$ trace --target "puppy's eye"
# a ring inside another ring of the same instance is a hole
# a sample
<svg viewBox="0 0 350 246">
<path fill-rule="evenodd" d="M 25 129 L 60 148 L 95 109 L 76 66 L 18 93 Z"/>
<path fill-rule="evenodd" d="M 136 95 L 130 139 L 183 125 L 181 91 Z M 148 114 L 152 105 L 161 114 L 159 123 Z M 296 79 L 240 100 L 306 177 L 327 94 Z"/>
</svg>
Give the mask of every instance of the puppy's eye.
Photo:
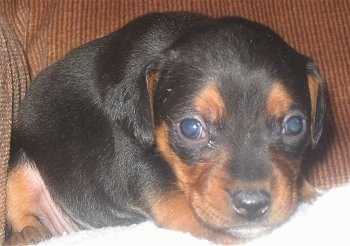
<svg viewBox="0 0 350 246">
<path fill-rule="evenodd" d="M 185 137 L 193 140 L 197 140 L 201 138 L 203 130 L 203 127 L 200 121 L 196 119 L 190 118 L 189 119 L 185 119 L 180 122 L 180 128 L 181 134 Z"/>
<path fill-rule="evenodd" d="M 283 128 L 283 133 L 287 135 L 297 135 L 303 132 L 304 124 L 304 120 L 302 117 L 298 116 L 290 116 L 285 122 Z"/>
</svg>

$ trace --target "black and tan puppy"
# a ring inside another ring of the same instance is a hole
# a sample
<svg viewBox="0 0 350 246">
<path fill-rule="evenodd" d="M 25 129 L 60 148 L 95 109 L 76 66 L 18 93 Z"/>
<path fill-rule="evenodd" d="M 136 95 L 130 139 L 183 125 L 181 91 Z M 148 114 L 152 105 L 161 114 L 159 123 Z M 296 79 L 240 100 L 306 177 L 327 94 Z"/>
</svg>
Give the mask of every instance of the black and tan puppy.
<svg viewBox="0 0 350 246">
<path fill-rule="evenodd" d="M 151 220 L 163 227 L 187 232 L 219 243 L 230 243 L 259 236 L 269 231 L 287 220 L 301 199 L 310 199 L 314 194 L 313 188 L 303 179 L 300 169 L 305 150 L 317 143 L 321 135 L 324 115 L 323 83 L 317 68 L 311 60 L 297 52 L 267 27 L 241 18 L 229 17 L 215 19 L 192 13 L 155 13 L 138 18 L 116 32 L 78 48 L 40 74 L 32 84 L 21 106 L 18 123 L 14 131 L 11 162 L 7 191 L 7 220 L 10 231 L 7 243 L 33 243 L 50 236 L 84 229 L 131 224 Z"/>
</svg>

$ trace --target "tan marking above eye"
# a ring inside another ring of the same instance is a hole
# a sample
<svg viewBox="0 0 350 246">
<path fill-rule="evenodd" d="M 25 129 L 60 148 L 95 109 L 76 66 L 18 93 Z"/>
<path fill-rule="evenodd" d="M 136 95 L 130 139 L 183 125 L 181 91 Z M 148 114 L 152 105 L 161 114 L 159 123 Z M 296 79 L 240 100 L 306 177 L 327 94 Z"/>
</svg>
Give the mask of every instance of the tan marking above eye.
<svg viewBox="0 0 350 246">
<path fill-rule="evenodd" d="M 224 120 L 226 114 L 224 101 L 221 95 L 221 94 L 216 86 L 212 84 L 210 84 L 200 91 L 196 96 L 194 102 L 194 106 L 197 111 L 201 114 L 204 119 L 210 122 L 220 122 Z"/>
<path fill-rule="evenodd" d="M 268 116 L 272 118 L 278 119 L 284 117 L 286 114 L 290 109 L 294 102 L 293 99 L 286 89 L 282 84 L 278 83 L 274 83 L 271 89 L 267 99 L 266 106 L 266 111 Z"/>
</svg>

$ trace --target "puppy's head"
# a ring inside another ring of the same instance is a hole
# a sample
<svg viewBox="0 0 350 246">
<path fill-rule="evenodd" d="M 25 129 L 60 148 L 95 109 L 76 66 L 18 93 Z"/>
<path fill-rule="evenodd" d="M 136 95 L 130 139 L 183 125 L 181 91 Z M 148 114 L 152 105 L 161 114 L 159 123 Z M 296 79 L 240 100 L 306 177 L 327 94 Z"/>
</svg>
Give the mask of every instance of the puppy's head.
<svg viewBox="0 0 350 246">
<path fill-rule="evenodd" d="M 186 194 L 196 215 L 208 227 L 227 232 L 241 238 L 251 238 L 265 233 L 288 219 L 295 209 L 300 197 L 311 196 L 313 191 L 300 175 L 300 168 L 304 153 L 308 146 L 314 146 L 321 136 L 324 114 L 323 84 L 317 68 L 309 59 L 298 53 L 268 28 L 245 20 L 234 18 L 224 18 L 190 28 L 188 32 L 180 36 L 163 54 L 151 64 L 147 71 L 147 78 L 155 130 L 155 140 L 157 148 L 171 167 L 176 175 L 178 187 Z"/>
</svg>

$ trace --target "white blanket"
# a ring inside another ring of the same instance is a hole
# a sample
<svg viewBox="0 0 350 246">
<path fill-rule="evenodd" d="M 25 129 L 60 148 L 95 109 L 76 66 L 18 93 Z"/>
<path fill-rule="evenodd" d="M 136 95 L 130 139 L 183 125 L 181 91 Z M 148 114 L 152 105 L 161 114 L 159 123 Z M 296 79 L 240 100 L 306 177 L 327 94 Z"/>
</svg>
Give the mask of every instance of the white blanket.
<svg viewBox="0 0 350 246">
<path fill-rule="evenodd" d="M 274 245 L 283 246 L 324 245 L 337 246 L 350 246 L 350 184 L 341 187 L 332 189 L 319 198 L 311 205 L 302 205 L 291 219 L 282 226 L 276 229 L 272 233 L 244 244 L 246 246 Z M 107 228 L 78 232 L 51 239 L 40 244 L 42 246 L 51 245 L 154 245 L 205 245 L 213 245 L 210 242 L 193 237 L 187 233 L 182 233 L 159 228 L 155 226 L 152 222 L 146 222 L 141 224 L 124 227 Z"/>
</svg>

